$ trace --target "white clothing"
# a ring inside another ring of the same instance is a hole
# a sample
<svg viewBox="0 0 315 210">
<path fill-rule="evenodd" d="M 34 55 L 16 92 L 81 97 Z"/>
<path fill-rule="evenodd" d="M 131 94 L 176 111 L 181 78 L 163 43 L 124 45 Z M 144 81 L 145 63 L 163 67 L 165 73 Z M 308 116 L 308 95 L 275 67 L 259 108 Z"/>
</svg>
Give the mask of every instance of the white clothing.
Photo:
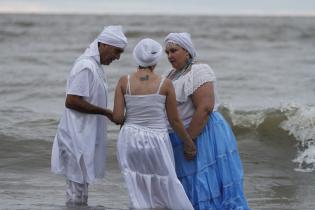
<svg viewBox="0 0 315 210">
<path fill-rule="evenodd" d="M 81 58 L 92 57 L 95 61 L 96 59 L 97 63 L 100 63 L 100 56 L 98 46 L 98 41 L 96 38 L 89 46 L 85 51 L 77 60 L 80 60 Z"/>
<path fill-rule="evenodd" d="M 159 88 L 156 94 L 140 95 L 130 95 L 130 87 L 129 91 L 125 94 L 126 108 L 126 121 L 119 134 L 117 148 L 118 152 L 117 157 L 128 189 L 130 202 L 130 208 L 162 208 L 186 210 L 194 210 L 186 194 L 183 187 L 177 177 L 174 164 L 174 160 L 172 148 L 166 127 L 165 106 L 166 96 L 159 94 Z M 128 75 L 128 88 L 129 86 L 129 76 Z M 161 79 L 160 87 L 163 82 Z"/>
<path fill-rule="evenodd" d="M 68 206 L 87 205 L 88 203 L 88 182 L 87 184 L 86 179 L 87 173 L 86 175 L 86 170 L 83 159 L 81 158 L 80 162 L 80 166 L 82 170 L 84 182 L 82 184 L 80 183 L 74 182 L 70 180 L 67 179 L 66 201 L 66 205 Z"/>
<path fill-rule="evenodd" d="M 120 25 L 114 25 L 112 26 L 104 27 L 103 31 L 101 32 L 97 38 L 97 41 L 105 44 L 109 44 L 109 45 L 124 49 L 127 45 L 127 39 L 124 34 Z"/>
<path fill-rule="evenodd" d="M 88 184 L 86 183 L 81 184 L 79 183 L 74 182 L 70 180 L 67 180 L 66 200 L 66 205 L 68 206 L 87 205 L 88 203 Z"/>
<path fill-rule="evenodd" d="M 162 53 L 163 52 L 162 47 L 159 43 L 154 40 L 147 38 L 145 39 L 143 39 L 139 42 L 137 44 L 134 48 L 133 53 L 133 57 L 137 65 L 144 67 L 152 66 L 156 64 L 158 64 L 157 63 L 161 57 Z"/>
<path fill-rule="evenodd" d="M 78 60 L 82 58 L 83 57 L 94 57 L 92 58 L 98 62 L 96 63 L 100 63 L 100 56 L 98 46 L 98 42 L 99 42 L 124 49 L 127 45 L 127 39 L 123 33 L 122 31 L 122 27 L 120 26 L 107 26 L 109 27 L 104 27 L 103 31 L 100 33 L 98 37 L 94 40 L 80 57 Z"/>
<path fill-rule="evenodd" d="M 213 71 L 209 65 L 205 64 L 193 64 L 190 71 L 184 75 L 173 81 L 173 85 L 175 90 L 176 95 L 177 107 L 179 115 L 185 127 L 188 127 L 191 121 L 193 115 L 195 111 L 195 108 L 192 101 L 191 96 L 200 86 L 207 82 L 212 82 L 214 90 L 215 103 L 213 111 L 217 111 L 219 104 L 217 99 L 216 82 L 216 77 Z M 173 130 L 168 123 L 169 132 Z"/>
<path fill-rule="evenodd" d="M 183 48 L 187 50 L 194 60 L 194 57 L 195 59 L 197 53 L 191 40 L 191 36 L 189 33 L 185 32 L 181 33 L 170 33 L 166 36 L 165 40 L 164 40 L 166 44 L 169 43 L 173 43 L 177 44 Z"/>
<path fill-rule="evenodd" d="M 106 117 L 101 115 L 82 113 L 71 109 L 65 108 L 63 115 L 60 121 L 53 145 L 51 163 L 51 169 L 53 173 L 65 175 L 67 179 L 77 183 L 93 183 L 95 179 L 99 179 L 104 177 L 105 169 L 105 153 L 106 131 Z M 91 56 L 90 52 L 95 52 L 97 45 L 93 42 L 83 55 L 77 59 L 72 68 L 67 81 L 66 93 L 81 96 L 88 102 L 94 105 L 105 108 L 107 107 L 107 85 L 104 79 L 105 76 L 102 67 L 96 58 L 100 56 Z M 86 176 L 84 176 L 84 168 L 86 168 Z M 83 167 L 79 161 L 83 161 Z"/>
</svg>

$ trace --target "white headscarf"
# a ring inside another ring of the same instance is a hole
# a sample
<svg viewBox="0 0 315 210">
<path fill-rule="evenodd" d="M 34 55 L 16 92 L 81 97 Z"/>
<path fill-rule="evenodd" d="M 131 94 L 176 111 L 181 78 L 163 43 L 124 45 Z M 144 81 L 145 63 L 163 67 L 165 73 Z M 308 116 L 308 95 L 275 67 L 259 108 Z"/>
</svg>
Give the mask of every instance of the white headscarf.
<svg viewBox="0 0 315 210">
<path fill-rule="evenodd" d="M 104 27 L 103 31 L 101 32 L 97 38 L 98 42 L 99 42 L 110 45 L 120 48 L 124 49 L 127 45 L 127 39 L 122 30 L 122 27 L 119 25 L 114 25 L 112 26 Z"/>
<path fill-rule="evenodd" d="M 177 44 L 181 47 L 188 51 L 192 58 L 193 60 L 196 56 L 196 51 L 193 44 L 191 39 L 191 35 L 189 33 L 185 32 L 181 33 L 169 33 L 166 37 L 164 41 L 165 41 L 165 44 L 169 43 L 173 43 Z"/>
<path fill-rule="evenodd" d="M 120 26 L 107 26 L 109 27 L 104 27 L 104 29 L 100 34 L 89 46 L 85 51 L 81 57 L 94 57 L 100 64 L 100 60 L 98 46 L 98 42 L 99 42 L 121 48 L 124 49 L 127 45 L 127 39 L 123 33 L 122 31 L 122 27 Z"/>
<path fill-rule="evenodd" d="M 149 38 L 145 38 L 138 42 L 133 51 L 133 57 L 135 61 L 139 66 L 146 67 L 156 65 L 160 58 L 161 58 L 162 52 L 163 51 L 162 47 L 159 43 L 154 40 Z"/>
</svg>

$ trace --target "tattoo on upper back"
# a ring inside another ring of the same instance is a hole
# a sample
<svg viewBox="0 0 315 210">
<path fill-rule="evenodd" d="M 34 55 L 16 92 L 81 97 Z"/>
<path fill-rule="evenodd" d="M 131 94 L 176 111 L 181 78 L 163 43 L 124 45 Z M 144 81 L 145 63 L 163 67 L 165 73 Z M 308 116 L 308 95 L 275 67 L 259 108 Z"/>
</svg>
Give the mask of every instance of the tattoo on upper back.
<svg viewBox="0 0 315 210">
<path fill-rule="evenodd" d="M 140 81 L 144 81 L 149 80 L 149 75 L 145 75 L 144 77 L 140 77 Z"/>
</svg>

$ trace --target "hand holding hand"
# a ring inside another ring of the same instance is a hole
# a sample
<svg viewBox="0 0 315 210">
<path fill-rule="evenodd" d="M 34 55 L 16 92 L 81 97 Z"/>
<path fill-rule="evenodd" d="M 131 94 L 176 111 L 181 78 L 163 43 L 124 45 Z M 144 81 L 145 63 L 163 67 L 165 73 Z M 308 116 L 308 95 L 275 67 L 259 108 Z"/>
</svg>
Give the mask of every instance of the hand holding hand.
<svg viewBox="0 0 315 210">
<path fill-rule="evenodd" d="M 191 140 L 184 143 L 184 155 L 187 160 L 193 160 L 195 157 L 197 152 L 196 149 L 194 142 Z"/>
<path fill-rule="evenodd" d="M 119 123 L 115 122 L 113 118 L 113 111 L 109 109 L 106 109 L 104 113 L 104 114 L 109 120 L 117 125 L 119 125 Z"/>
</svg>

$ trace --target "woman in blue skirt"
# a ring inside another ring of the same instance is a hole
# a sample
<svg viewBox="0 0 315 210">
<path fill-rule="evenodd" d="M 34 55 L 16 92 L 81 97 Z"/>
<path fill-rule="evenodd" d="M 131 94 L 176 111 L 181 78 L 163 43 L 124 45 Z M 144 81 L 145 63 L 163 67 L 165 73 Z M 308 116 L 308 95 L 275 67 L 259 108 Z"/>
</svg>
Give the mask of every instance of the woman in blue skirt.
<svg viewBox="0 0 315 210">
<path fill-rule="evenodd" d="M 189 134 L 195 142 L 197 150 L 196 160 L 190 161 L 185 160 L 183 153 L 183 146 L 179 136 L 171 130 L 169 134 L 173 148 L 177 175 L 181 182 L 194 208 L 198 210 L 248 210 L 249 208 L 243 190 L 243 170 L 237 147 L 237 143 L 234 135 L 231 129 L 221 114 L 217 110 L 218 106 L 216 88 L 216 77 L 209 65 L 195 62 L 196 53 L 189 33 L 170 33 L 165 39 L 165 51 L 173 68 L 168 74 L 168 78 L 172 80 L 175 88 L 178 112 Z"/>
</svg>

